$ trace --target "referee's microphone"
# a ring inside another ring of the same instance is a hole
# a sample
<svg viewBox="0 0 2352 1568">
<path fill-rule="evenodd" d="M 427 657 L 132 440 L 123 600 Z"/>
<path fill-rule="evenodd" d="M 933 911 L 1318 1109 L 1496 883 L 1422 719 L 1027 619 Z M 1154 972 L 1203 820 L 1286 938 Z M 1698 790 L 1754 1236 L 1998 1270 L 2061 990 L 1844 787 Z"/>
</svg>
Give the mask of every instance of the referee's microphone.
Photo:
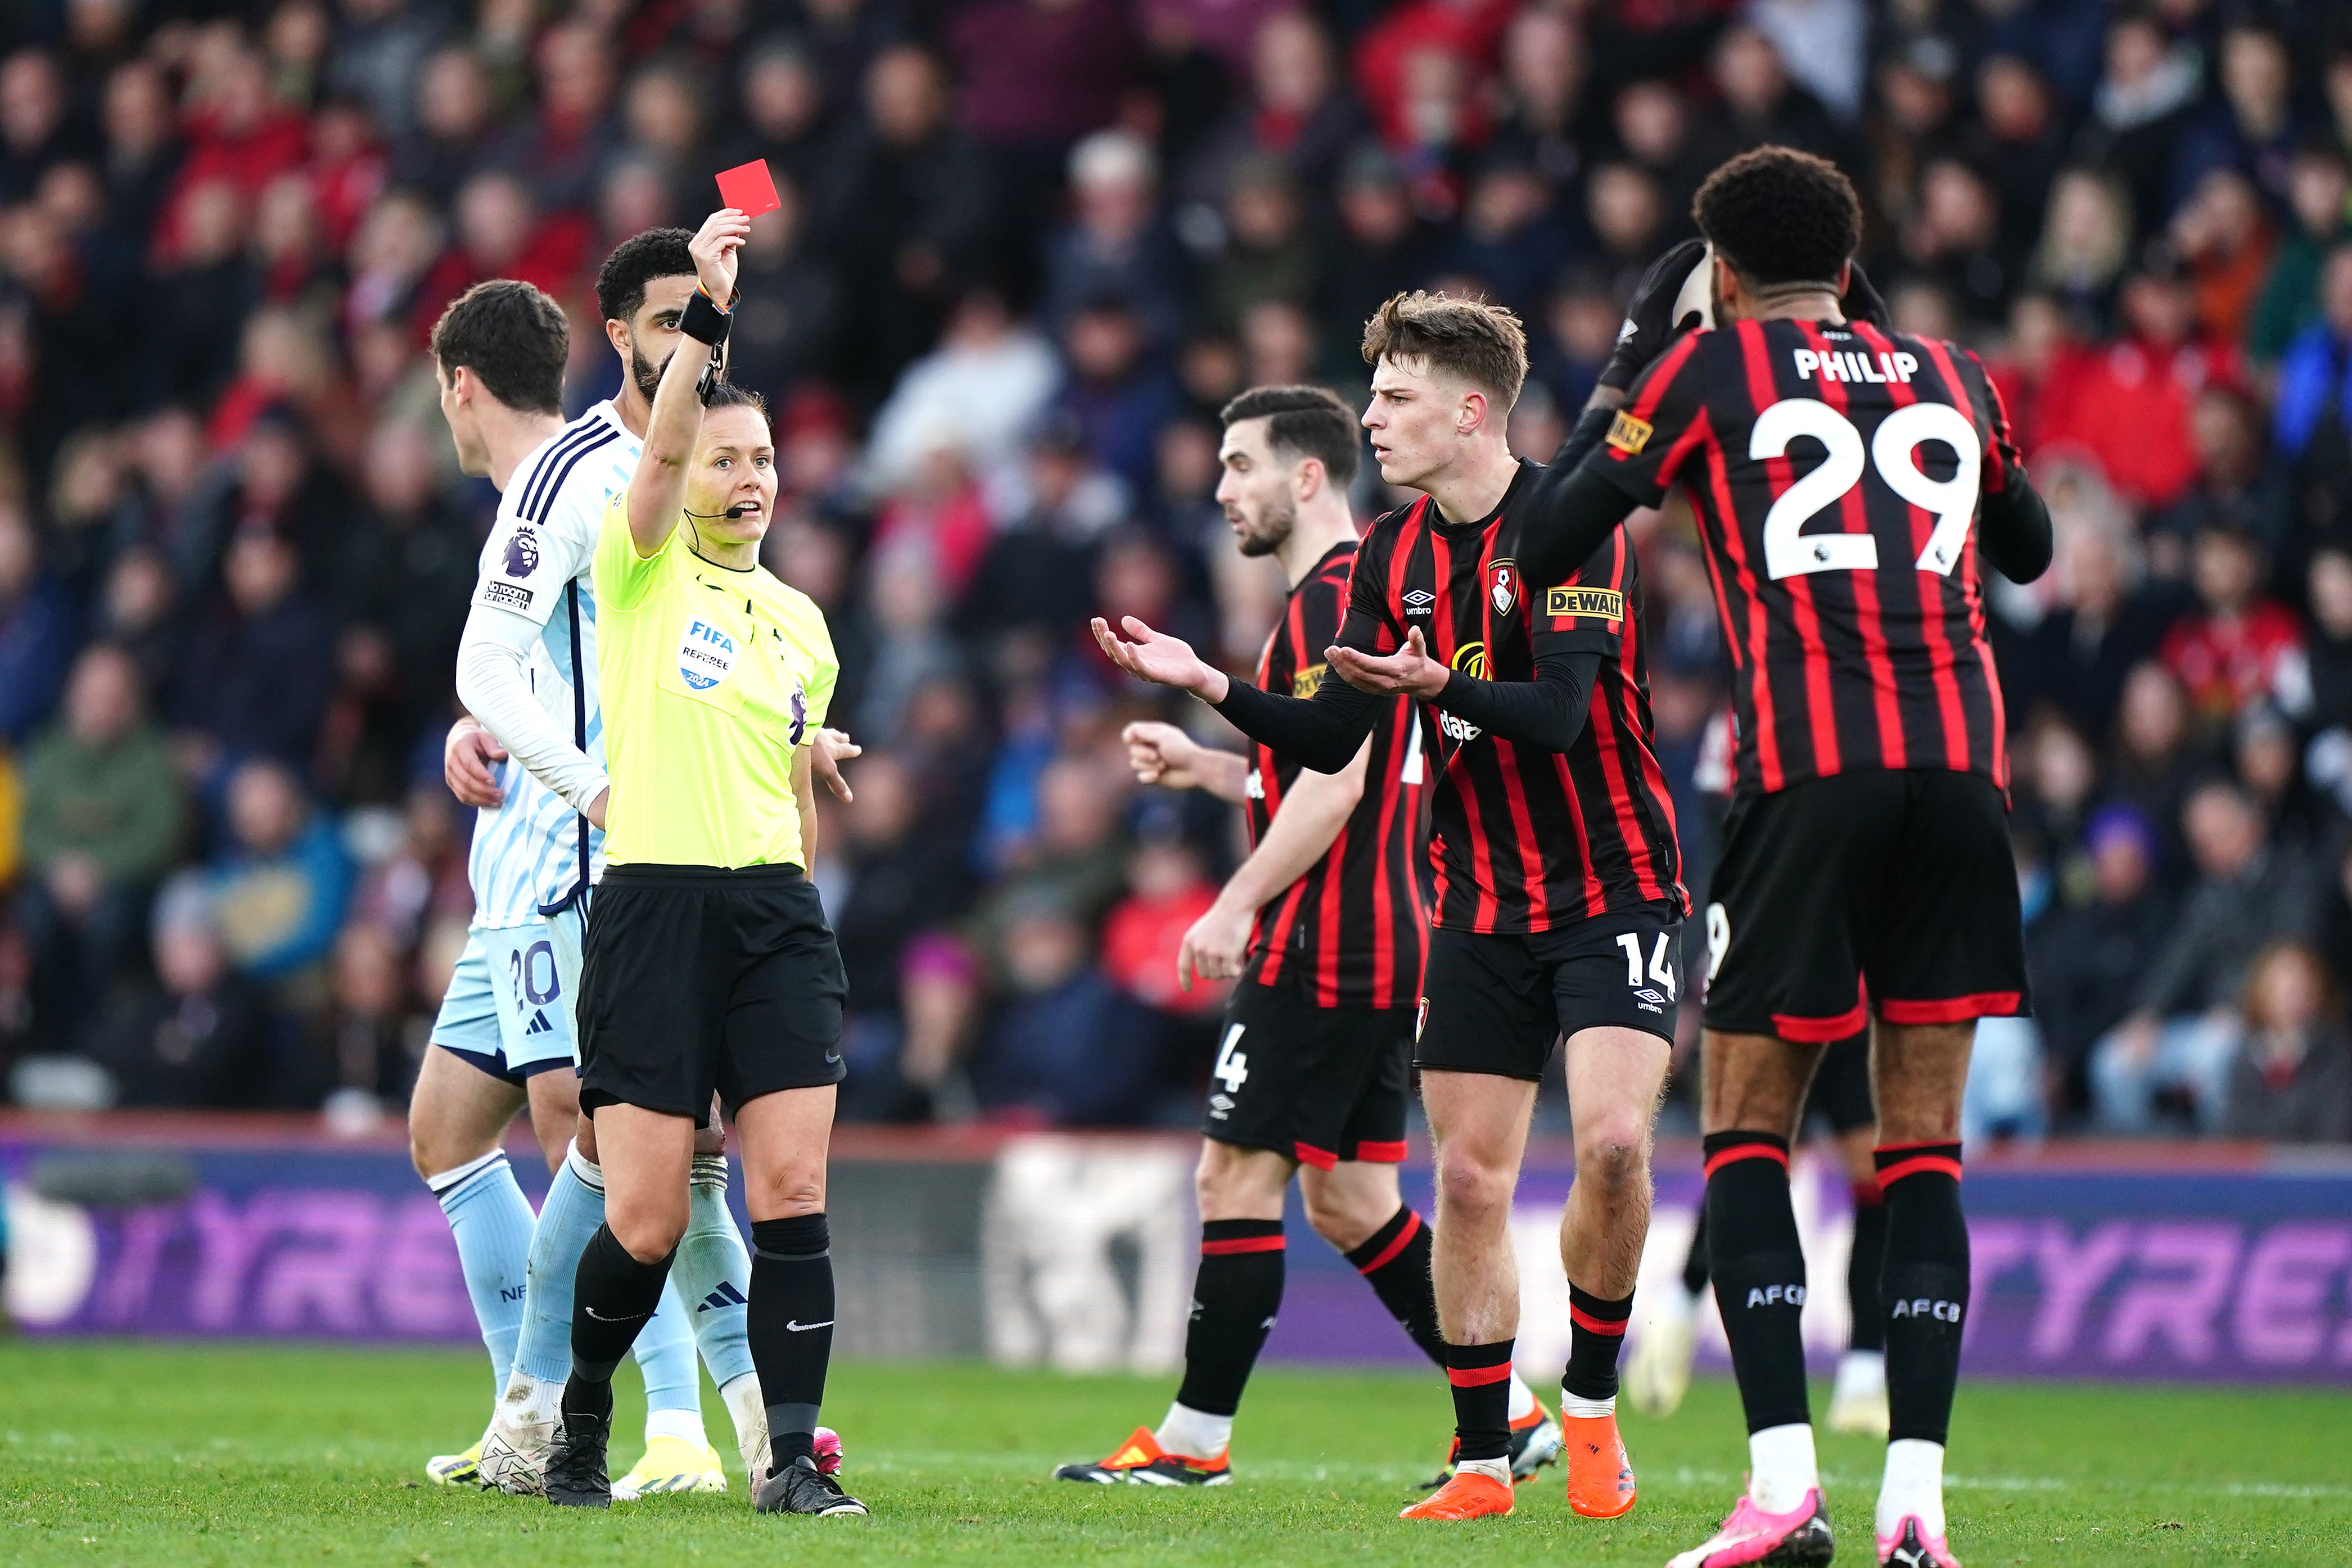
<svg viewBox="0 0 2352 1568">
<path fill-rule="evenodd" d="M 686 509 L 685 515 L 697 520 L 730 520 L 748 516 L 761 509 L 759 504 L 751 502 L 742 502 L 730 507 L 719 514 L 697 514 Z"/>
</svg>

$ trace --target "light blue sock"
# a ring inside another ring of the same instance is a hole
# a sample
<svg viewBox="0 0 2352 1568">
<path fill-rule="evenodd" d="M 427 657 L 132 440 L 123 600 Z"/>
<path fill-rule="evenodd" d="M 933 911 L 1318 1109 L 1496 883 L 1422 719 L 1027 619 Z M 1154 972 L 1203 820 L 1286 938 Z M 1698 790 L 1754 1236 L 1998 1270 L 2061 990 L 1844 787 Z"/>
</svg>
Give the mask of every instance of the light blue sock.
<svg viewBox="0 0 2352 1568">
<path fill-rule="evenodd" d="M 495 1398 L 502 1392 L 516 1354 L 524 1314 L 529 1256 L 533 1243 L 534 1216 L 504 1154 L 496 1151 L 460 1166 L 425 1178 L 450 1222 L 468 1292 L 491 1361 Z"/>
<path fill-rule="evenodd" d="M 672 1281 L 683 1300 L 691 1306 L 694 1335 L 714 1382 L 721 1387 L 754 1370 L 747 1339 L 746 1318 L 751 1262 L 748 1250 L 727 1201 L 727 1166 L 723 1155 L 697 1155 L 693 1162 L 689 1221 L 673 1265 Z"/>
<path fill-rule="evenodd" d="M 700 1403 L 699 1369 L 696 1362 L 693 1333 L 674 1279 L 665 1288 L 659 1308 L 637 1335 L 634 1351 L 644 1380 L 648 1413 L 648 1436 L 653 1435 L 653 1414 L 667 1411 L 693 1411 L 698 1436 Z"/>
<path fill-rule="evenodd" d="M 530 1243 L 527 1308 L 515 1360 L 516 1369 L 535 1379 L 562 1385 L 572 1369 L 570 1341 L 576 1274 L 582 1252 L 604 1218 L 605 1205 L 601 1171 L 580 1155 L 575 1144 L 553 1177 Z"/>
</svg>

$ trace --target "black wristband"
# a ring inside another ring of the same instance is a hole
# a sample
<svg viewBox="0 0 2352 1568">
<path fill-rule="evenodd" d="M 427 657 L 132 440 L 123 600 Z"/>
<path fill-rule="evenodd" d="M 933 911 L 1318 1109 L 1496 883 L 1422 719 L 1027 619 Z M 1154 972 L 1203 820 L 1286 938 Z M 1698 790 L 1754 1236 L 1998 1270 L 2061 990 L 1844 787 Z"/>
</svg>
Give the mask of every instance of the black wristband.
<svg viewBox="0 0 2352 1568">
<path fill-rule="evenodd" d="M 731 313 L 720 308 L 698 287 L 690 297 L 680 319 L 679 328 L 683 334 L 715 348 L 725 341 L 731 323 Z"/>
</svg>

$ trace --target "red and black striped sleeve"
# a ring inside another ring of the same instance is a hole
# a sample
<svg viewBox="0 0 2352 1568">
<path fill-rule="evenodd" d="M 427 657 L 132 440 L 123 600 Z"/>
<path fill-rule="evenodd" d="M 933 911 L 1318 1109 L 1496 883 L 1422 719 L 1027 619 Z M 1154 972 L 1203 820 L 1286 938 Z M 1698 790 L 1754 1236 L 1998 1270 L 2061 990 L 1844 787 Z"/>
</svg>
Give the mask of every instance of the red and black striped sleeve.
<svg viewBox="0 0 2352 1568">
<path fill-rule="evenodd" d="M 1714 333 L 1699 331 L 1681 337 L 1637 379 L 1589 464 L 1639 506 L 1661 505 L 1689 457 L 1711 437 L 1703 370 Z"/>
<path fill-rule="evenodd" d="M 1979 538 L 1983 559 L 2013 581 L 2023 583 L 2036 580 L 2047 570 L 2054 555 L 2054 528 L 2045 503 L 2031 484 L 2012 437 L 2003 400 L 1982 363 L 1972 351 L 1961 348 L 1958 351 L 1969 395 L 1987 435 L 1982 446 L 1979 514 Z"/>
<path fill-rule="evenodd" d="M 1350 561 L 1332 559 L 1317 567 L 1299 586 L 1296 593 L 1297 613 L 1292 622 L 1297 632 L 1293 696 L 1311 697 L 1327 674 L 1327 650 L 1339 640 L 1350 600 Z"/>
<path fill-rule="evenodd" d="M 1388 575 L 1397 537 L 1398 514 L 1391 513 L 1377 520 L 1357 549 L 1349 574 L 1343 618 L 1334 640 L 1339 644 L 1378 655 L 1393 653 L 1402 645 L 1402 632 L 1397 624 L 1390 595 Z"/>
<path fill-rule="evenodd" d="M 1347 768 L 1377 723 L 1385 700 L 1329 676 L 1328 670 L 1312 691 L 1296 695 L 1267 693 L 1246 682 L 1230 681 L 1225 698 L 1213 706 L 1247 737 L 1314 771 L 1334 775 Z M 1347 591 L 1347 611 L 1332 641 L 1374 653 L 1392 653 L 1400 643 L 1385 604 L 1385 579 L 1380 566 L 1365 570 L 1375 543 L 1391 531 L 1379 525 L 1358 551 Z M 1320 663 L 1324 642 L 1302 651 L 1302 664 Z"/>
<path fill-rule="evenodd" d="M 1620 653 L 1629 606 L 1624 590 L 1626 538 L 1622 528 L 1614 528 L 1578 570 L 1556 583 L 1537 582 L 1543 592 L 1530 626 L 1534 650 L 1538 659 L 1549 653 L 1591 653 L 1614 660 Z"/>
<path fill-rule="evenodd" d="M 1518 563 L 1527 582 L 1554 586 L 1576 579 L 1635 507 L 1660 505 L 1691 455 L 1711 437 L 1699 360 L 1708 333 L 1693 331 L 1680 338 L 1636 380 L 1626 404 L 1610 415 L 1605 434 L 1594 444 L 1581 421 L 1551 463 L 1531 484 L 1522 503 Z"/>
</svg>

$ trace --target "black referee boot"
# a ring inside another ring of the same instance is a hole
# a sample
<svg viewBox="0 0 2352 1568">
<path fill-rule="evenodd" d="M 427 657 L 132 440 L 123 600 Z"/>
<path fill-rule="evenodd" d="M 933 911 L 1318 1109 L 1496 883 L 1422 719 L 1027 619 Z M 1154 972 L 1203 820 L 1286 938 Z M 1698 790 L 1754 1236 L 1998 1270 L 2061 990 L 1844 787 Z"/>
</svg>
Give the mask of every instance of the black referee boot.
<svg viewBox="0 0 2352 1568">
<path fill-rule="evenodd" d="M 562 1397 L 562 1416 L 550 1450 L 545 1471 L 545 1496 L 555 1506 L 604 1509 L 611 1506 L 612 1493 L 607 1458 L 613 1398 L 609 1383 L 586 1383 L 576 1376 L 567 1383 Z"/>
<path fill-rule="evenodd" d="M 814 1515 L 864 1515 L 868 1511 L 859 1500 L 848 1495 L 835 1479 L 819 1471 L 812 1458 L 803 1456 L 769 1476 L 756 1490 L 753 1500 L 754 1511 L 763 1513 L 795 1513 Z"/>
</svg>

